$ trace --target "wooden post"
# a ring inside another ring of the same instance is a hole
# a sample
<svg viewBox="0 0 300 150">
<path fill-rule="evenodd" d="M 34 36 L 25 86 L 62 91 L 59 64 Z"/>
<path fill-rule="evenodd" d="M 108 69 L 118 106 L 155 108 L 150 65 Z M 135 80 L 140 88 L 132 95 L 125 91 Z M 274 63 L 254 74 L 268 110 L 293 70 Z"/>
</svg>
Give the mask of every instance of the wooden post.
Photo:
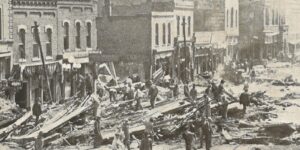
<svg viewBox="0 0 300 150">
<path fill-rule="evenodd" d="M 35 39 L 38 45 L 39 45 L 41 57 L 42 63 L 43 68 L 44 76 L 46 80 L 48 89 L 49 97 L 50 102 L 52 102 L 52 95 L 50 86 L 48 76 L 46 70 L 45 62 L 44 58 L 41 44 L 40 40 L 38 27 L 40 27 L 37 24 L 37 23 L 35 20 L 33 28 L 34 30 Z"/>
</svg>

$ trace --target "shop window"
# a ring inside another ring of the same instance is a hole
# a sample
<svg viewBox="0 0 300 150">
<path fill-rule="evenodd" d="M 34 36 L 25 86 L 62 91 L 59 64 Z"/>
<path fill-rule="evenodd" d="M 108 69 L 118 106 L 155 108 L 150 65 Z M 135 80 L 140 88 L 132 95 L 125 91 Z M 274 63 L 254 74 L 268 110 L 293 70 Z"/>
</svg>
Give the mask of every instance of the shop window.
<svg viewBox="0 0 300 150">
<path fill-rule="evenodd" d="M 265 25 L 269 25 L 269 18 L 270 20 L 269 15 L 269 9 L 267 7 L 265 10 Z"/>
<path fill-rule="evenodd" d="M 91 48 L 91 24 L 89 21 L 87 24 L 87 35 L 86 40 L 88 49 L 89 48 Z"/>
<path fill-rule="evenodd" d="M 163 25 L 162 29 L 163 27 L 163 32 L 162 36 L 163 44 L 166 44 L 166 27 L 164 23 Z"/>
<path fill-rule="evenodd" d="M 46 31 L 47 36 L 46 49 L 46 56 L 52 56 L 52 29 L 48 28 Z"/>
<path fill-rule="evenodd" d="M 76 35 L 75 39 L 76 43 L 76 48 L 81 48 L 81 41 L 80 40 L 81 36 L 80 32 L 81 28 L 81 26 L 79 22 L 77 22 L 76 25 Z"/>
<path fill-rule="evenodd" d="M 171 23 L 168 23 L 168 44 L 171 44 Z"/>
<path fill-rule="evenodd" d="M 159 27 L 157 23 L 156 22 L 155 29 L 155 44 L 158 45 L 159 45 Z"/>
<path fill-rule="evenodd" d="M 64 24 L 64 49 L 67 50 L 69 49 L 69 24 L 70 23 L 66 22 Z"/>
<path fill-rule="evenodd" d="M 20 57 L 21 59 L 25 59 L 25 32 L 26 34 L 25 29 L 20 29 L 19 32 L 19 36 L 20 42 L 19 47 Z"/>
</svg>

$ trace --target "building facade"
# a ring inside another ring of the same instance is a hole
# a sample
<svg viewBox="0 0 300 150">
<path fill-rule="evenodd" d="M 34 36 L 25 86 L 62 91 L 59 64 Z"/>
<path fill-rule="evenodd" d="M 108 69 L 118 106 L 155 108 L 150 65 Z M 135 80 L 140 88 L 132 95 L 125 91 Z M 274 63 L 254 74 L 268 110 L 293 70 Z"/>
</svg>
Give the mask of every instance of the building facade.
<svg viewBox="0 0 300 150">
<path fill-rule="evenodd" d="M 124 2 L 110 0 L 106 0 L 104 4 L 100 5 L 104 7 L 102 15 L 97 19 L 98 39 L 98 46 L 104 55 L 110 55 L 116 66 L 117 73 L 121 78 L 134 74 L 140 74 L 143 81 L 144 80 L 154 79 L 162 74 L 166 75 L 175 76 L 179 74 L 177 68 L 178 63 L 174 61 L 176 56 L 180 57 L 174 49 L 182 49 L 184 43 L 191 47 L 189 43 L 193 34 L 193 27 L 192 23 L 193 19 L 193 4 L 191 0 L 188 6 L 183 5 L 179 0 L 159 1 L 131 1 L 131 3 L 123 1 Z M 184 31 L 186 35 L 184 40 Z M 184 27 L 183 29 L 183 22 L 185 22 Z M 187 51 L 192 51 L 191 48 Z"/>
<path fill-rule="evenodd" d="M 50 96 L 47 92 L 48 85 L 45 79 L 42 64 L 40 49 L 34 33 L 33 27 L 35 20 L 39 26 L 38 30 L 41 43 L 41 47 L 45 61 L 46 70 L 49 80 L 50 90 L 51 88 L 52 101 L 58 101 L 64 98 L 66 83 L 69 74 L 84 74 L 85 66 L 88 62 L 88 52 L 96 49 L 96 35 L 95 18 L 97 14 L 97 9 L 95 1 L 91 0 L 82 1 L 78 0 L 12 0 L 13 26 L 13 37 L 14 41 L 13 48 L 13 64 L 12 75 L 14 79 L 22 82 L 20 89 L 15 94 L 15 99 L 16 103 L 25 108 L 30 108 L 35 100 L 39 98 L 44 102 L 50 102 Z M 69 87 L 75 92 L 75 81 L 71 79 L 74 83 L 73 88 Z"/>
<path fill-rule="evenodd" d="M 212 72 L 216 70 L 219 63 L 223 61 L 223 59 L 227 46 L 225 27 L 225 1 L 221 0 L 196 0 L 194 12 L 194 16 L 195 22 L 194 20 L 195 40 L 195 74 L 201 74 L 207 72 Z"/>
<path fill-rule="evenodd" d="M 7 82 L 8 77 L 9 77 L 12 61 L 11 57 L 12 53 L 12 42 L 13 44 L 12 35 L 12 17 L 11 4 L 11 0 L 2 0 L 0 3 L 0 77 L 1 87 L 3 87 L 4 87 Z M 0 88 L 0 89 L 1 90 L 3 88 Z"/>
<path fill-rule="evenodd" d="M 64 95 L 62 96 L 66 98 L 72 96 L 78 92 L 81 88 L 85 89 L 84 80 L 81 78 L 86 78 L 87 75 L 94 76 L 94 65 L 89 62 L 89 52 L 97 50 L 97 40 L 96 21 L 96 17 L 98 13 L 97 5 L 97 1 L 93 0 L 57 0 L 57 33 L 59 33 L 57 38 L 58 44 L 57 48 L 62 56 L 63 60 L 63 67 L 64 77 L 62 86 Z"/>
<path fill-rule="evenodd" d="M 281 51 L 280 44 L 280 18 L 279 0 L 265 0 L 255 1 L 241 0 L 240 3 L 240 9 L 243 10 L 240 15 L 240 48 L 244 58 L 261 59 L 274 58 Z"/>
</svg>

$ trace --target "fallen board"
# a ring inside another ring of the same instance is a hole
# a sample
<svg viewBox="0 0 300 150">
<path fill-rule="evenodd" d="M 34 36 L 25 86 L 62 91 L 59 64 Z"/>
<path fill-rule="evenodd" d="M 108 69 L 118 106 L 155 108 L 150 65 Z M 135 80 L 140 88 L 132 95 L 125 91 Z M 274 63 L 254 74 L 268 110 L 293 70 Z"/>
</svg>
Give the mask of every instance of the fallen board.
<svg viewBox="0 0 300 150">
<path fill-rule="evenodd" d="M 51 124 L 41 127 L 41 129 L 37 131 L 32 133 L 32 134 L 22 136 L 14 137 L 9 138 L 12 140 L 17 140 L 32 139 L 36 138 L 39 132 L 47 133 L 53 130 L 61 125 L 65 123 L 71 119 L 79 115 L 89 109 L 92 105 L 92 103 L 91 103 L 84 106 L 80 106 L 76 109 L 70 113 L 63 116 L 59 119 Z M 88 98 L 87 101 L 91 99 L 92 98 Z M 81 103 L 85 103 L 85 100 L 84 102 Z"/>
<path fill-rule="evenodd" d="M 147 113 L 143 118 L 139 118 L 142 120 L 144 118 L 154 117 L 154 116 L 166 113 L 176 109 L 179 109 L 190 105 L 190 103 L 186 102 L 182 105 L 178 103 L 182 101 L 174 101 L 172 102 L 167 104 L 159 107 L 157 107 L 153 109 L 148 112 Z M 114 130 L 110 130 L 108 131 L 103 131 L 102 133 L 102 137 L 105 139 L 109 139 L 114 137 L 115 132 Z M 144 125 L 140 125 L 135 127 L 130 126 L 129 130 L 131 134 L 132 133 L 144 130 L 145 129 Z"/>
<path fill-rule="evenodd" d="M 0 136 L 4 136 L 3 135 L 12 131 L 15 129 L 27 120 L 32 116 L 32 112 L 30 111 L 26 113 L 24 114 L 26 115 L 24 115 L 14 123 L 5 128 L 1 129 L 0 132 Z"/>
</svg>

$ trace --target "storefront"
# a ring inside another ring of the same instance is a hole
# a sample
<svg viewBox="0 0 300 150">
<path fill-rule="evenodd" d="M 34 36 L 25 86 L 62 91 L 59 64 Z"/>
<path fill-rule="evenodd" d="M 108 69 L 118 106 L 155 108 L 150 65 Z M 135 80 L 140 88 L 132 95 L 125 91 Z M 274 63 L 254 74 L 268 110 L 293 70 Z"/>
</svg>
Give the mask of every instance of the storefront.
<svg viewBox="0 0 300 150">
<path fill-rule="evenodd" d="M 62 62 L 58 61 L 54 61 L 56 62 L 47 63 L 45 64 L 46 68 L 46 72 L 49 80 L 50 87 L 52 98 L 53 101 L 50 101 L 50 97 L 48 93 L 48 86 L 44 76 L 43 67 L 41 63 L 36 64 L 24 65 L 14 65 L 12 72 L 13 72 L 13 78 L 17 80 L 22 81 L 21 88 L 15 92 L 15 102 L 21 107 L 30 109 L 36 99 L 39 98 L 41 99 L 42 103 L 50 103 L 59 101 L 62 97 L 61 96 L 61 85 L 60 87 L 62 72 Z"/>
<path fill-rule="evenodd" d="M 265 45 L 264 49 L 265 49 L 263 54 L 263 58 L 267 58 L 269 59 L 276 58 L 277 55 L 279 51 L 279 44 L 278 39 L 279 33 L 272 32 L 270 33 L 265 33 Z"/>
</svg>

